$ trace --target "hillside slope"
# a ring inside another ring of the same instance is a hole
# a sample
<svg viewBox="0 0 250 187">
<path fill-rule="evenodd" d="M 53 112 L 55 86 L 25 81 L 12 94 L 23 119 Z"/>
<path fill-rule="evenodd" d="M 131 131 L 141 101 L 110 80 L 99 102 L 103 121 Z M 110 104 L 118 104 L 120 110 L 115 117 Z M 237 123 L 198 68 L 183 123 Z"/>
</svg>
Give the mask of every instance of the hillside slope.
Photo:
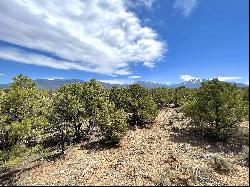
<svg viewBox="0 0 250 187">
<path fill-rule="evenodd" d="M 191 138 L 182 138 L 181 133 L 187 121 L 173 109 L 167 109 L 160 112 L 155 124 L 148 128 L 137 128 L 129 131 L 122 141 L 120 146 L 111 148 L 105 147 L 93 141 L 78 145 L 68 149 L 65 158 L 58 159 L 54 161 L 40 161 L 39 165 L 16 176 L 16 180 L 15 185 L 157 185 L 161 184 L 196 185 L 248 185 L 249 181 L 248 177 L 249 173 L 248 167 L 245 167 L 238 164 L 236 158 L 233 153 L 226 153 L 224 145 L 218 144 L 212 144 Z M 211 165 L 212 158 L 215 154 L 227 159 L 234 164 L 232 172 L 227 175 L 220 174 L 214 171 Z"/>
</svg>

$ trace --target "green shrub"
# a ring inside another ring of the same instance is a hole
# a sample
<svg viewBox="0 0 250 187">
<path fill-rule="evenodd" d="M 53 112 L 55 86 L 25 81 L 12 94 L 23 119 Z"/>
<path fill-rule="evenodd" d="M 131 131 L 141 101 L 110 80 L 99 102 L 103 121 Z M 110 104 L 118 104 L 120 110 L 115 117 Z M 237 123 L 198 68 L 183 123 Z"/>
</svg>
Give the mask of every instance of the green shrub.
<svg viewBox="0 0 250 187">
<path fill-rule="evenodd" d="M 109 96 L 110 101 L 112 101 L 115 105 L 115 107 L 119 109 L 123 109 L 126 110 L 127 102 L 128 98 L 127 89 L 125 88 L 120 88 L 115 86 L 110 89 Z"/>
<path fill-rule="evenodd" d="M 106 107 L 99 111 L 96 116 L 96 123 L 99 127 L 104 138 L 103 141 L 107 144 L 115 144 L 119 143 L 119 142 L 125 134 L 127 130 L 126 117 L 124 112 L 123 109 L 116 110 L 114 104 L 112 103 L 110 103 L 106 105 Z"/>
<path fill-rule="evenodd" d="M 20 145 L 21 144 L 30 145 L 32 140 L 38 141 L 38 139 L 42 137 L 44 128 L 48 123 L 47 122 L 46 115 L 49 101 L 49 97 L 46 91 L 42 91 L 38 89 L 36 83 L 31 79 L 23 75 L 19 75 L 13 78 L 14 82 L 7 88 L 1 96 L 0 105 L 0 121 L 1 129 L 0 127 L 1 135 L 0 133 L 1 139 L 0 149 L 11 149 L 12 146 Z"/>
<path fill-rule="evenodd" d="M 185 91 L 188 89 L 184 87 L 186 86 L 179 86 L 181 87 L 174 88 L 174 103 L 176 107 L 177 105 L 177 107 L 181 105 L 179 104 L 181 104 L 184 97 L 186 95 L 185 92 Z"/>
<path fill-rule="evenodd" d="M 221 173 L 228 174 L 232 169 L 232 164 L 230 162 L 223 158 L 219 156 L 215 156 L 213 161 L 214 169 L 219 172 Z"/>
<path fill-rule="evenodd" d="M 13 167 L 18 167 L 22 161 L 23 161 L 29 156 L 33 154 L 38 154 L 42 156 L 45 155 L 47 150 L 42 147 L 41 145 L 37 145 L 31 148 L 26 147 L 28 146 L 22 145 L 17 145 L 10 148 L 11 149 L 0 150 L 0 167 L 8 167 L 6 168 Z"/>
<path fill-rule="evenodd" d="M 220 130 L 227 128 L 231 128 L 234 126 L 247 119 L 248 111 L 248 104 L 245 100 L 244 102 L 241 92 L 236 88 L 228 83 L 222 82 L 217 79 L 213 79 L 213 80 L 202 82 L 202 85 L 193 96 L 192 98 L 185 101 L 181 109 L 184 113 L 186 117 L 191 117 L 192 121 L 195 126 L 206 127 L 210 128 L 215 130 L 216 134 L 220 137 L 222 131 Z"/>
<path fill-rule="evenodd" d="M 170 104 L 174 102 L 174 91 L 173 89 L 165 88 L 155 88 L 150 90 L 154 101 L 160 109 L 166 107 L 168 103 L 169 104 Z"/>
<path fill-rule="evenodd" d="M 132 113 L 132 118 L 131 116 L 130 120 L 133 124 L 140 125 L 154 121 L 158 113 L 158 111 L 157 106 L 153 100 L 151 95 L 147 89 L 140 86 L 141 85 L 135 84 L 133 84 L 129 86 L 127 90 L 128 94 L 127 102 L 126 103 L 127 107 L 126 107 L 125 111 L 129 113 Z"/>
<path fill-rule="evenodd" d="M 88 82 L 65 85 L 61 87 L 53 98 L 53 110 L 51 118 L 51 124 L 60 135 L 61 133 L 61 149 L 63 153 L 64 147 L 65 138 L 69 138 L 74 130 L 74 135 L 76 140 L 80 140 L 80 133 L 82 124 L 87 124 L 87 134 L 90 134 L 90 129 L 94 129 L 95 127 L 99 127 L 104 138 L 104 143 L 118 143 L 126 131 L 125 114 L 122 109 L 118 110 L 116 109 L 114 104 L 110 102 L 109 97 L 108 91 L 104 89 L 102 85 L 98 82 L 93 79 Z"/>
<path fill-rule="evenodd" d="M 61 133 L 67 129 L 74 132 L 75 139 L 78 141 L 80 140 L 80 130 L 82 123 L 86 120 L 87 116 L 85 106 L 85 102 L 81 99 L 82 84 L 78 83 L 75 84 L 65 85 L 60 88 L 55 94 L 53 98 L 53 105 L 51 114 L 50 118 L 50 122 L 55 126 L 50 127 L 52 128 L 54 127 L 56 131 L 60 131 Z"/>
<path fill-rule="evenodd" d="M 157 105 L 155 103 L 149 90 L 140 86 L 139 84 L 133 84 L 126 88 L 120 88 L 114 87 L 110 90 L 110 94 L 109 97 L 115 104 L 117 109 L 122 109 L 128 114 L 130 114 L 127 120 L 131 123 L 129 124 L 138 125 L 144 125 L 142 124 L 153 122 L 158 113 Z"/>
</svg>

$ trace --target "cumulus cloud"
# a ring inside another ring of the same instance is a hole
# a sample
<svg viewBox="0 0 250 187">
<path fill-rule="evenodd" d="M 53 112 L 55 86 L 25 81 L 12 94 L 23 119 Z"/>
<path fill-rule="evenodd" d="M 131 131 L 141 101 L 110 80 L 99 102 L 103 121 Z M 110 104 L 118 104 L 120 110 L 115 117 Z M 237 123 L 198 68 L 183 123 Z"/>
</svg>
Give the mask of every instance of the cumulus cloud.
<svg viewBox="0 0 250 187">
<path fill-rule="evenodd" d="M 9 0 L 7 1 L 0 1 L 0 40 L 32 49 L 49 53 L 59 57 L 64 60 L 59 60 L 52 57 L 34 53 L 12 48 L 1 48 L 1 58 L 14 61 L 61 69 L 73 69 L 82 70 L 114 76 L 119 75 L 131 75 L 132 71 L 129 67 L 133 63 L 141 63 L 148 67 L 153 67 L 157 60 L 163 57 L 165 50 L 165 43 L 159 40 L 156 32 L 148 27 L 142 27 L 140 24 L 140 19 L 126 7 L 126 3 L 121 0 L 87 0 L 83 1 L 77 0 L 62 0 L 58 1 L 54 0 L 35 1 L 31 0 Z M 151 1 L 147 1 L 146 6 L 150 6 Z"/>
<path fill-rule="evenodd" d="M 129 79 L 137 79 L 142 77 L 143 76 L 134 75 L 132 76 L 128 76 Z"/>
<path fill-rule="evenodd" d="M 180 79 L 184 81 L 188 81 L 194 79 L 199 79 L 201 78 L 190 76 L 192 75 L 180 75 Z"/>
<path fill-rule="evenodd" d="M 176 10 L 181 12 L 181 14 L 185 17 L 189 17 L 194 9 L 196 8 L 197 4 L 197 0 L 175 0 L 175 2 L 173 6 Z"/>
</svg>

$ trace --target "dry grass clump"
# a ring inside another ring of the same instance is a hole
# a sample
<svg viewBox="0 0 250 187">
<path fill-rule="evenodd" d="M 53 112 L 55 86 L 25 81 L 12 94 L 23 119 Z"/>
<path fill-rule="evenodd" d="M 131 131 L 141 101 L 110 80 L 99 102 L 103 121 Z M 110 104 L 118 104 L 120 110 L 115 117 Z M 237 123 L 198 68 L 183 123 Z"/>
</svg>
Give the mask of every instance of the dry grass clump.
<svg viewBox="0 0 250 187">
<path fill-rule="evenodd" d="M 161 186 L 189 186 L 200 185 L 204 186 L 209 185 L 221 185 L 218 181 L 214 179 L 213 172 L 212 168 L 208 168 L 203 166 L 199 167 L 189 166 L 185 164 L 183 164 L 176 167 L 168 166 L 167 166 L 164 171 L 161 175 L 160 179 L 156 185 Z"/>
</svg>

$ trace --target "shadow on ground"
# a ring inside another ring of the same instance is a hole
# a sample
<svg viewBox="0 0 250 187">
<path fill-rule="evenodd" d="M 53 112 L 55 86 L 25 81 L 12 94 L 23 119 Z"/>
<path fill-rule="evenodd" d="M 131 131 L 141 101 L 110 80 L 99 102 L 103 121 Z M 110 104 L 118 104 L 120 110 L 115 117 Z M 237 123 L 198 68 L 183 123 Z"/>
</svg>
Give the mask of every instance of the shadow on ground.
<svg viewBox="0 0 250 187">
<path fill-rule="evenodd" d="M 200 147 L 204 148 L 210 152 L 217 153 L 217 152 L 230 153 L 237 154 L 242 148 L 242 143 L 240 142 L 229 142 L 222 139 L 220 139 L 215 135 L 209 132 L 208 133 L 209 129 L 205 129 L 192 127 L 188 127 L 186 128 L 182 128 L 180 129 L 176 128 L 172 128 L 171 131 L 173 132 L 170 136 L 170 140 L 177 143 L 188 143 L 192 145 L 193 146 Z"/>
<path fill-rule="evenodd" d="M 41 165 L 41 164 L 37 162 L 38 163 L 34 164 L 31 166 L 23 168 L 1 168 L 0 171 L 0 185 L 5 186 L 11 186 L 15 185 L 16 181 L 17 181 L 20 174 L 25 171 L 28 171 Z"/>
<path fill-rule="evenodd" d="M 116 149 L 120 147 L 120 144 L 110 145 L 108 145 L 103 143 L 99 140 L 95 141 L 89 142 L 87 142 L 83 144 L 80 146 L 80 150 L 89 150 L 91 152 L 101 151 L 105 150 Z"/>
</svg>

